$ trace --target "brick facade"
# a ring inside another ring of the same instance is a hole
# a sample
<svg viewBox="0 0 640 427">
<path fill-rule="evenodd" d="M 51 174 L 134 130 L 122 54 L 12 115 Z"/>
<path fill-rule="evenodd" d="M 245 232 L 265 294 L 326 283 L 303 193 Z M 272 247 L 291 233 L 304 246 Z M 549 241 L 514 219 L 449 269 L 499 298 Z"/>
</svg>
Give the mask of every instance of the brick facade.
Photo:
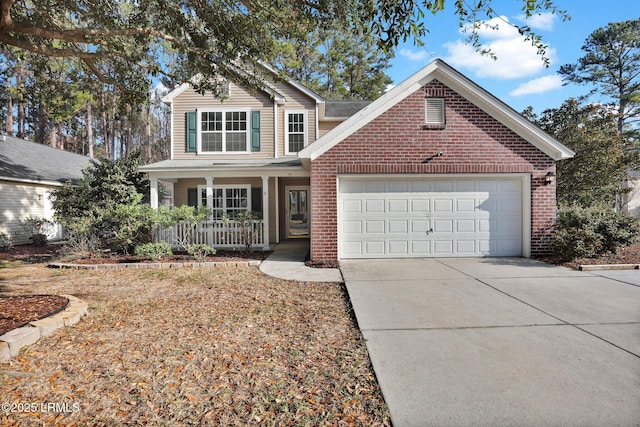
<svg viewBox="0 0 640 427">
<path fill-rule="evenodd" d="M 555 184 L 545 185 L 545 174 L 555 171 L 555 161 L 448 87 L 435 80 L 397 104 L 314 160 L 311 165 L 312 221 L 312 257 L 316 260 L 334 260 L 338 259 L 337 174 L 448 174 L 531 173 L 531 253 L 533 257 L 549 252 L 549 240 L 556 214 Z M 425 125 L 425 96 L 445 97 L 446 126 L 442 128 L 430 128 Z M 444 153 L 426 164 L 422 161 L 438 152 Z"/>
</svg>

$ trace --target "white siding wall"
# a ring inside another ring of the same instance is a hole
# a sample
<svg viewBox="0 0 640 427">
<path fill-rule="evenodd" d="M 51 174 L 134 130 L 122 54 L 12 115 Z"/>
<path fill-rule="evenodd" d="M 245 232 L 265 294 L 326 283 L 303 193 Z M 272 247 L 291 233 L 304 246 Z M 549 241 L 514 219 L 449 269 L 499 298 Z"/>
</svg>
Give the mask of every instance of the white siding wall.
<svg viewBox="0 0 640 427">
<path fill-rule="evenodd" d="M 29 217 L 43 218 L 44 214 L 44 206 L 45 190 L 48 188 L 55 188 L 23 183 L 16 183 L 5 181 L 0 181 L 0 233 L 10 234 L 13 238 L 15 244 L 20 244 L 29 243 L 28 236 L 23 235 L 23 231 L 19 221 Z"/>
</svg>

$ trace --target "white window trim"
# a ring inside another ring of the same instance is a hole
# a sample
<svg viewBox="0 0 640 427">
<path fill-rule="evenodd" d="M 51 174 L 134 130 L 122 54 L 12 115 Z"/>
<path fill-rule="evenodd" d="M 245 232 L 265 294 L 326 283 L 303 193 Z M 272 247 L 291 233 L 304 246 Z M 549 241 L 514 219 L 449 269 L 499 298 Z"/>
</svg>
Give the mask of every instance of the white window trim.
<svg viewBox="0 0 640 427">
<path fill-rule="evenodd" d="M 196 112 L 197 121 L 196 125 L 197 129 L 197 154 L 251 154 L 251 110 L 246 108 L 228 108 L 224 109 L 220 108 L 209 108 L 207 109 L 197 109 Z M 246 119 L 247 123 L 246 132 L 246 151 L 226 151 L 226 132 L 225 128 L 226 120 L 226 112 L 242 112 L 246 113 Z M 211 112 L 221 112 L 223 118 L 222 141 L 222 151 L 202 151 L 202 113 L 209 113 Z"/>
<path fill-rule="evenodd" d="M 303 114 L 304 125 L 303 148 L 308 146 L 308 124 L 307 111 L 303 110 L 284 110 L 284 127 L 284 141 L 285 155 L 297 155 L 298 151 L 293 151 L 293 152 L 289 150 L 289 114 Z"/>
<path fill-rule="evenodd" d="M 229 185 L 215 185 L 211 188 L 214 190 L 220 189 L 223 190 L 223 207 L 222 205 L 223 214 L 226 215 L 227 213 L 226 200 L 226 189 L 247 189 L 247 206 L 246 210 L 251 211 L 252 202 L 251 197 L 251 184 L 240 184 L 236 185 L 232 184 Z M 207 185 L 197 185 L 198 196 L 197 201 L 199 207 L 204 206 L 202 202 L 202 192 L 206 191 Z"/>
</svg>

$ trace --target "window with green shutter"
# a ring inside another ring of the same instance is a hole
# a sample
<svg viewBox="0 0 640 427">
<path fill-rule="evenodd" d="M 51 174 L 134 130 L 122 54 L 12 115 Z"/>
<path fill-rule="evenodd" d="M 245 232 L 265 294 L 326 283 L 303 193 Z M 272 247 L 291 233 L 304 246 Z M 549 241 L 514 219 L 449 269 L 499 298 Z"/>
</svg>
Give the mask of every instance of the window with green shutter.
<svg viewBox="0 0 640 427">
<path fill-rule="evenodd" d="M 197 152 L 197 118 L 195 110 L 194 112 L 188 112 L 185 114 L 186 146 L 186 152 Z"/>
<path fill-rule="evenodd" d="M 251 151 L 255 152 L 260 151 L 260 111 L 251 111 Z"/>
</svg>

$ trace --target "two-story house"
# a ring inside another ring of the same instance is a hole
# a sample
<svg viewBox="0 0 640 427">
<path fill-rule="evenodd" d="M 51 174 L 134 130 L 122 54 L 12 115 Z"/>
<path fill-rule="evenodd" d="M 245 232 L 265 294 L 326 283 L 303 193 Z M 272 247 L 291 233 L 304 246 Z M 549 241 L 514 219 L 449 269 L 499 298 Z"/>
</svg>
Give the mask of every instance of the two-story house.
<svg viewBox="0 0 640 427">
<path fill-rule="evenodd" d="M 261 234 L 255 242 L 264 248 L 288 238 L 310 237 L 312 259 L 331 260 L 346 258 L 456 256 L 528 256 L 548 252 L 549 237 L 555 220 L 555 161 L 573 156 L 573 152 L 476 84 L 440 60 L 436 60 L 371 104 L 329 102 L 295 81 L 274 82 L 262 91 L 252 92 L 229 82 L 226 100 L 198 94 L 186 83 L 163 98 L 172 108 L 171 159 L 142 167 L 151 180 L 151 204 L 158 206 L 158 180 L 173 182 L 174 205 L 204 205 L 212 209 L 213 221 L 226 216 L 232 218 L 241 210 L 250 210 L 261 214 Z M 212 228 L 204 241 L 214 246 L 235 244 Z"/>
</svg>

